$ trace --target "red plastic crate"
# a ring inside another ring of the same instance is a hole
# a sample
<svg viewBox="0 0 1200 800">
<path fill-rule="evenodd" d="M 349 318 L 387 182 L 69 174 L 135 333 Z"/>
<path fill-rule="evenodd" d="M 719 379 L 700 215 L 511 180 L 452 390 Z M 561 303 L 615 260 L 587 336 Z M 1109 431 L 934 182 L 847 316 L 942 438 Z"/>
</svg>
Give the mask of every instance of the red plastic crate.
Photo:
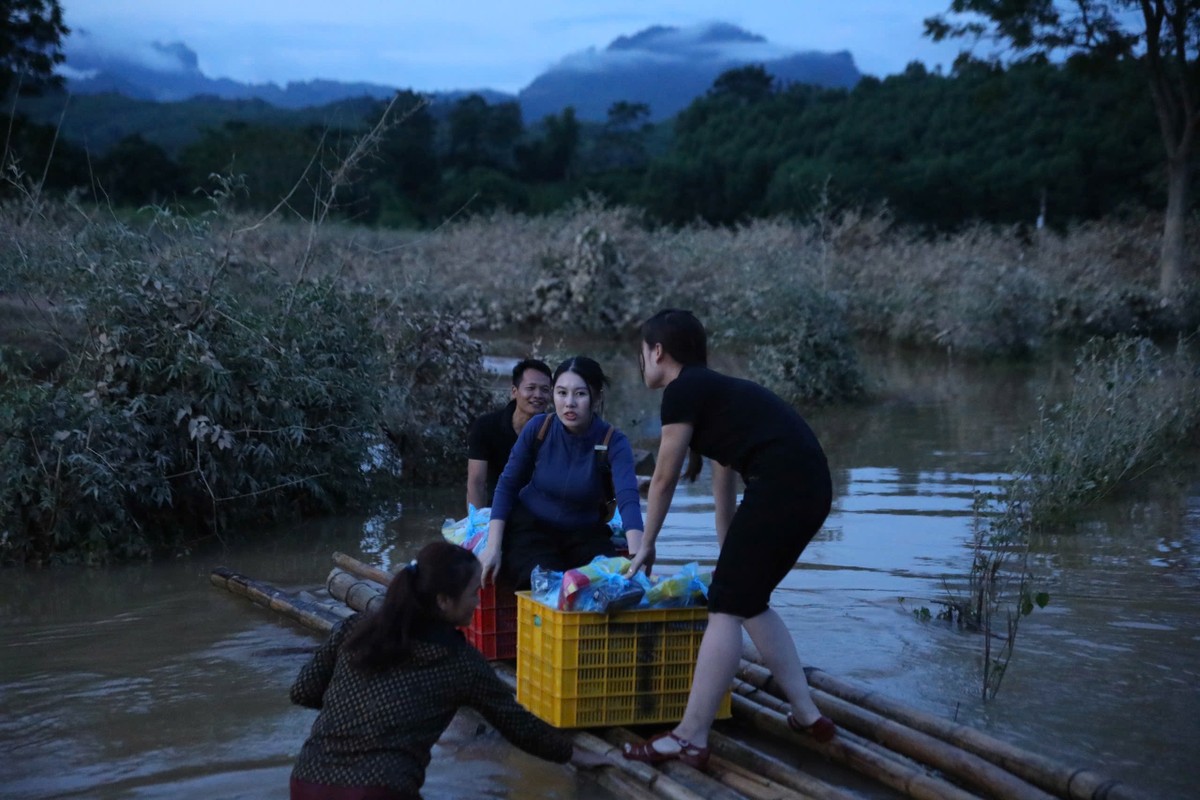
<svg viewBox="0 0 1200 800">
<path fill-rule="evenodd" d="M 489 660 L 512 659 L 516 658 L 517 630 L 517 600 L 513 589 L 493 584 L 480 588 L 480 601 L 467 628 L 462 629 L 468 642 L 475 647 Z"/>
</svg>

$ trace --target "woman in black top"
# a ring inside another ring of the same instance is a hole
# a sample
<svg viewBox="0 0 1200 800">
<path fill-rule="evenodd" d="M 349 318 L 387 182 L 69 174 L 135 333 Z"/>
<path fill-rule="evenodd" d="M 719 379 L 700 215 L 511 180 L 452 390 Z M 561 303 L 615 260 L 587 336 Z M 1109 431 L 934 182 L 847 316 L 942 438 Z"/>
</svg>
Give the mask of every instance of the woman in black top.
<svg viewBox="0 0 1200 800">
<path fill-rule="evenodd" d="M 404 800 L 418 799 L 432 747 L 462 705 L 474 707 L 509 740 L 529 753 L 549 760 L 593 767 L 607 762 L 601 757 L 576 749 L 562 733 L 522 708 L 480 653 L 468 645 L 457 628 L 468 624 L 478 602 L 481 568 L 472 552 L 442 540 L 426 545 L 412 563 L 394 577 L 379 611 L 355 615 L 340 623 L 299 674 L 290 692 L 293 703 L 321 710 L 293 768 L 290 785 L 292 800 Z"/>
<path fill-rule="evenodd" d="M 784 401 L 760 385 L 707 369 L 706 331 L 691 312 L 665 309 L 642 324 L 641 366 L 644 383 L 651 389 L 663 389 L 661 442 L 650 488 L 643 536 L 629 541 L 632 562 L 628 573 L 652 569 L 657 539 L 689 449 L 688 479 L 696 479 L 704 456 L 711 460 L 719 556 L 708 595 L 709 623 L 701 644 L 688 704 L 682 721 L 673 729 L 638 745 L 625 745 L 625 757 L 654 763 L 676 758 L 702 769 L 708 764 L 708 733 L 720 702 L 735 675 L 741 656 L 741 631 L 744 627 L 791 703 L 788 725 L 823 742 L 833 738 L 836 726 L 815 707 L 793 640 L 783 621 L 768 605 L 771 592 L 785 577 L 829 513 L 832 497 L 830 473 L 818 440 L 804 419 Z M 746 486 L 741 505 L 737 506 L 736 477 L 740 473 Z"/>
</svg>

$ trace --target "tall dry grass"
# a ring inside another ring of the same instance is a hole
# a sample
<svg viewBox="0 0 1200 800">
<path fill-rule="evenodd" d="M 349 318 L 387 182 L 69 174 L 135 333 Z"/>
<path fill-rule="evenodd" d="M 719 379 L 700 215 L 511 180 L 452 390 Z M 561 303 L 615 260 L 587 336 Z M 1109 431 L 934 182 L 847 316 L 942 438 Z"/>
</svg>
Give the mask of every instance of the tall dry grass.
<svg viewBox="0 0 1200 800">
<path fill-rule="evenodd" d="M 640 318 L 663 305 L 687 305 L 710 319 L 734 317 L 717 335 L 743 336 L 743 326 L 769 312 L 779 289 L 828 294 L 838 302 L 853 332 L 912 344 L 986 354 L 1014 354 L 1034 349 L 1053 337 L 1158 333 L 1193 329 L 1198 323 L 1194 285 L 1182 302 L 1163 306 L 1156 293 L 1159 228 L 1151 217 L 1088 223 L 1063 232 L 980 226 L 932 237 L 894 225 L 885 213 L 844 212 L 798 222 L 781 219 L 756 220 L 730 229 L 697 224 L 679 229 L 650 229 L 636 211 L 589 201 L 551 215 L 533 217 L 501 211 L 458 220 L 426 233 L 371 231 L 346 226 L 327 228 L 317 262 L 355 284 L 385 293 L 426 294 L 450 301 L 477 330 L 539 324 L 601 328 L 592 317 L 604 316 L 613 335 L 628 335 Z M 261 260 L 284 272 L 301 260 L 303 241 L 288 224 L 266 225 L 244 237 L 242 247 L 258 251 Z M 566 292 L 550 293 L 560 306 L 565 294 L 571 315 L 539 313 L 537 286 L 572 280 L 572 268 L 597 257 L 586 251 L 602 238 L 607 254 L 591 285 L 578 280 Z M 1193 220 L 1192 240 L 1200 242 L 1200 222 Z"/>
<path fill-rule="evenodd" d="M 854 341 L 869 338 L 984 357 L 1025 356 L 1054 341 L 1123 334 L 1150 335 L 1194 331 L 1200 323 L 1200 293 L 1194 283 L 1176 303 L 1163 304 L 1157 294 L 1158 225 L 1152 218 L 1134 217 L 1078 226 L 1064 232 L 978 226 L 934 237 L 895 225 L 886 213 L 824 212 L 804 222 L 781 219 L 756 220 L 732 228 L 697 224 L 676 229 L 651 228 L 634 209 L 609 207 L 593 198 L 551 215 L 529 216 L 501 211 L 454 220 L 435 230 L 417 233 L 328 226 L 314 255 L 290 224 L 265 224 L 239 237 L 248 258 L 287 273 L 311 257 L 313 273 L 331 273 L 357 287 L 407 306 L 420 303 L 452 309 L 470 330 L 560 335 L 583 332 L 627 339 L 641 320 L 663 306 L 691 308 L 708 324 L 715 348 L 731 344 L 748 353 L 755 376 L 794 401 L 833 401 L 861 393 L 865 381 L 854 354 Z"/>
</svg>

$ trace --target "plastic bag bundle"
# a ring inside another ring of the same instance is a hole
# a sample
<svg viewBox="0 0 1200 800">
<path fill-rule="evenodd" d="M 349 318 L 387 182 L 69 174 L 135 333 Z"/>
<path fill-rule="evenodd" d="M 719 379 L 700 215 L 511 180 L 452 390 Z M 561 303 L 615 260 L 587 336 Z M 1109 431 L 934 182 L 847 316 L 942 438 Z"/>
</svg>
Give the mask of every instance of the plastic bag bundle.
<svg viewBox="0 0 1200 800">
<path fill-rule="evenodd" d="M 470 550 L 477 556 L 481 554 L 486 547 L 488 539 L 488 531 L 490 520 L 490 508 L 477 509 L 472 505 L 468 505 L 468 516 L 458 521 L 446 518 L 442 528 L 442 535 L 446 540 L 464 547 Z"/>
<path fill-rule="evenodd" d="M 536 565 L 531 572 L 531 600 L 556 609 L 561 592 L 563 573 L 542 568 Z"/>
<path fill-rule="evenodd" d="M 711 570 L 700 571 L 698 562 L 689 562 L 673 575 L 656 579 L 646 593 L 645 606 L 662 608 L 681 607 L 699 604 L 706 599 L 712 575 Z"/>
<path fill-rule="evenodd" d="M 644 600 L 649 584 L 641 572 L 631 579 L 619 574 L 605 576 L 597 583 L 591 586 L 591 596 L 580 600 L 588 606 L 587 610 L 593 610 L 603 613 L 611 613 L 639 606 Z"/>
<path fill-rule="evenodd" d="M 668 608 L 692 606 L 705 602 L 712 575 L 711 570 L 701 571 L 698 562 L 691 562 L 672 575 L 649 579 L 641 572 L 633 576 L 623 575 L 631 562 L 627 558 L 598 556 L 585 566 L 561 572 L 535 567 L 531 574 L 531 599 L 557 610 L 609 613 L 632 608 Z"/>
<path fill-rule="evenodd" d="M 628 568 L 631 562 L 626 558 L 618 556 L 614 557 L 597 556 L 589 564 L 564 572 L 557 608 L 561 610 L 598 610 L 590 601 L 596 587 L 609 578 L 625 579 L 621 574 Z"/>
</svg>

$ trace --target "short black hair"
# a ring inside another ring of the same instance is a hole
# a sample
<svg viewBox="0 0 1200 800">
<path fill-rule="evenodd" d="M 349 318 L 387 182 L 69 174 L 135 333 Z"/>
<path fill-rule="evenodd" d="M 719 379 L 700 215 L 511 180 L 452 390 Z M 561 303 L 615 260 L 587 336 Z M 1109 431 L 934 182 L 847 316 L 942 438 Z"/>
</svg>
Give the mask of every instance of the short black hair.
<svg viewBox="0 0 1200 800">
<path fill-rule="evenodd" d="M 513 367 L 512 374 L 512 386 L 519 387 L 525 371 L 531 369 L 535 370 L 545 375 L 553 381 L 553 376 L 550 367 L 544 362 L 540 360 L 531 358 L 527 358 L 520 361 Z"/>
</svg>

